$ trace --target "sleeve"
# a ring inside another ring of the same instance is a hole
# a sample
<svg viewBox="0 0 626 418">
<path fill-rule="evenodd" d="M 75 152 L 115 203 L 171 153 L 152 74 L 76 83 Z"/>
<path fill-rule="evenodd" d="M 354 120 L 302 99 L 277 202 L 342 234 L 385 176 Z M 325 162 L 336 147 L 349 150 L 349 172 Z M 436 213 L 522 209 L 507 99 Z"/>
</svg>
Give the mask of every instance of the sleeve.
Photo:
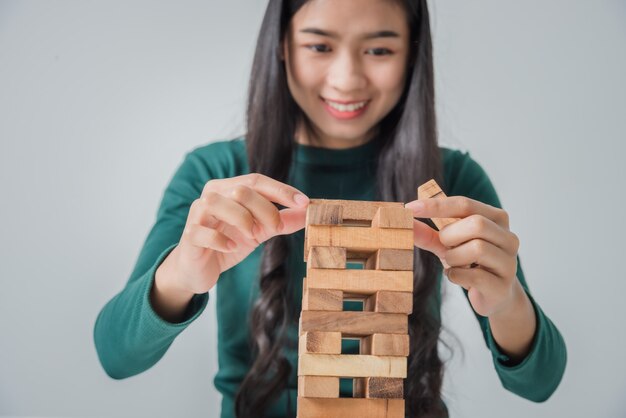
<svg viewBox="0 0 626 418">
<path fill-rule="evenodd" d="M 179 334 L 202 313 L 208 302 L 208 293 L 194 295 L 181 323 L 171 323 L 161 318 L 153 309 L 150 302 L 150 293 L 154 280 L 155 273 L 161 263 L 177 245 L 185 225 L 191 203 L 200 195 L 203 187 L 198 157 L 189 151 L 185 156 L 164 192 L 157 214 L 157 218 L 144 243 L 134 268 L 124 288 L 105 305 L 96 319 L 93 336 L 96 349 L 101 365 L 109 376 L 115 379 L 123 379 L 140 373 L 152 367 L 165 353 L 175 338 Z"/>
<path fill-rule="evenodd" d="M 500 351 L 491 333 L 488 318 L 475 314 L 480 326 L 487 346 L 491 352 L 495 369 L 504 388 L 524 398 L 537 402 L 542 402 L 548 399 L 554 392 L 558 386 L 564 373 L 567 359 L 567 353 L 564 339 L 555 325 L 544 312 L 531 294 L 524 275 L 520 259 L 518 254 L 517 277 L 528 296 L 534 308 L 537 324 L 536 330 L 530 350 L 525 358 L 515 363 L 506 355 Z M 492 183 L 483 168 L 466 153 L 460 153 L 462 158 L 458 171 L 455 173 L 451 195 L 464 195 L 468 197 L 499 208 L 502 206 Z M 468 292 L 463 289 L 466 297 Z"/>
</svg>

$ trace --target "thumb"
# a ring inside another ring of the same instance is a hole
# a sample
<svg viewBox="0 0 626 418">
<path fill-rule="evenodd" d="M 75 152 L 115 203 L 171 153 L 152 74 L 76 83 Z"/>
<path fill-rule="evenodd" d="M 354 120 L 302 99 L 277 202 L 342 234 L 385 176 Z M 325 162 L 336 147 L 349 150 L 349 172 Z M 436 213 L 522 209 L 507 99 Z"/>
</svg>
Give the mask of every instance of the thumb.
<svg viewBox="0 0 626 418">
<path fill-rule="evenodd" d="M 442 263 L 446 266 L 444 255 L 447 249 L 439 240 L 439 232 L 422 222 L 414 219 L 413 227 L 414 239 L 414 245 L 419 248 L 430 252 L 439 257 Z"/>
<path fill-rule="evenodd" d="M 306 216 L 307 208 L 306 207 L 302 208 L 288 208 L 280 210 L 279 213 L 282 223 L 282 228 L 278 231 L 280 235 L 287 235 L 295 232 L 305 227 L 306 220 Z"/>
</svg>

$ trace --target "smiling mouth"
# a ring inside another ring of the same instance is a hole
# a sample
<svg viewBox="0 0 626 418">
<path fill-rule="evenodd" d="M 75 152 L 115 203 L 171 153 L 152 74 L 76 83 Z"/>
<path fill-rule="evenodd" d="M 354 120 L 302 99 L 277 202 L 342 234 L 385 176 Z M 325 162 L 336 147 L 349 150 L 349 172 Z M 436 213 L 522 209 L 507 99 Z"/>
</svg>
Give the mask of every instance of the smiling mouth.
<svg viewBox="0 0 626 418">
<path fill-rule="evenodd" d="M 369 100 L 360 101 L 356 102 L 343 103 L 330 100 L 322 98 L 324 102 L 334 109 L 340 112 L 353 112 L 363 108 L 368 104 Z"/>
</svg>

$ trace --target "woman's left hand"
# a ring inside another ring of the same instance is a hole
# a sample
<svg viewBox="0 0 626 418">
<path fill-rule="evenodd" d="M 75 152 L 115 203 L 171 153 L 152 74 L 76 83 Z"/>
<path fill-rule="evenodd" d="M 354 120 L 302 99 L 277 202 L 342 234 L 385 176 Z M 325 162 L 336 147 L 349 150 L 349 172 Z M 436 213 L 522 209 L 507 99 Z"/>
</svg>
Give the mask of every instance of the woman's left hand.
<svg viewBox="0 0 626 418">
<path fill-rule="evenodd" d="M 404 205 L 413 211 L 414 218 L 460 218 L 459 220 L 446 226 L 439 232 L 422 222 L 414 220 L 414 236 L 415 246 L 433 253 L 438 256 L 445 268 L 444 272 L 451 282 L 458 284 L 468 291 L 468 297 L 473 308 L 478 314 L 487 317 L 500 313 L 513 305 L 519 295 L 524 293 L 516 274 L 519 243 L 518 236 L 509 230 L 509 217 L 506 211 L 463 196 L 452 196 L 412 201 Z M 471 263 L 478 264 L 478 267 L 470 268 Z"/>
</svg>

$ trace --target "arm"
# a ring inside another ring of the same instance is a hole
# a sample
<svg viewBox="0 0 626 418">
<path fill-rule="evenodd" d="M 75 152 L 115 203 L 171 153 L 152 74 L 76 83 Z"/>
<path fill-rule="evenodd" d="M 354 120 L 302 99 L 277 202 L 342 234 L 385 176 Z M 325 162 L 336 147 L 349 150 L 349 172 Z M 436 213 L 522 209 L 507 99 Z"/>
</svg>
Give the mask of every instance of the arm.
<svg viewBox="0 0 626 418">
<path fill-rule="evenodd" d="M 461 286 L 480 324 L 486 342 L 492 354 L 496 370 L 504 387 L 522 397 L 539 402 L 548 399 L 556 389 L 563 375 L 566 361 L 566 350 L 562 336 L 531 296 L 518 257 L 519 239 L 509 229 L 508 214 L 503 210 L 493 185 L 482 168 L 466 154 L 458 152 L 448 154 L 445 177 L 447 188 L 452 196 L 407 203 L 417 217 L 438 218 L 455 218 L 438 233 L 419 221 L 415 225 L 416 245 L 437 255 L 446 269 L 445 273 L 452 282 Z"/>
<path fill-rule="evenodd" d="M 208 303 L 208 293 L 193 296 L 186 302 L 182 302 L 178 297 L 175 307 L 168 310 L 166 301 L 173 298 L 164 295 L 169 293 L 161 287 L 154 288 L 155 276 L 163 274 L 164 270 L 159 268 L 170 252 L 174 250 L 181 236 L 191 202 L 201 193 L 203 182 L 196 169 L 197 165 L 192 154 L 188 154 L 165 190 L 157 215 L 157 219 L 146 239 L 134 269 L 124 288 L 103 307 L 98 316 L 94 328 L 94 341 L 100 362 L 108 375 L 116 379 L 120 379 L 135 375 L 146 370 L 156 363 L 165 353 L 177 335 L 199 316 Z M 173 321 L 166 320 L 156 312 L 152 303 L 155 299 L 160 313 Z"/>
</svg>

